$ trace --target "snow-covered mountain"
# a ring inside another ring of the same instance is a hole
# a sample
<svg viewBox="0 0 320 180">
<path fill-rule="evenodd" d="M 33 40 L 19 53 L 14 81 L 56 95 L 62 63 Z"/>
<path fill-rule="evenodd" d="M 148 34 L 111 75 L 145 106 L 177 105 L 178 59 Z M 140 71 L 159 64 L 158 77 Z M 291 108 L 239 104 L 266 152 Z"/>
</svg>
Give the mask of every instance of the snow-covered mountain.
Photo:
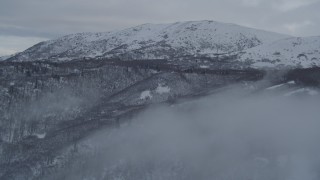
<svg viewBox="0 0 320 180">
<path fill-rule="evenodd" d="M 10 58 L 11 57 L 13 56 L 8 55 L 10 56 L 0 56 L 0 61 L 2 61 Z"/>
<path fill-rule="evenodd" d="M 214 57 L 218 55 L 223 55 L 228 58 L 228 55 L 237 56 L 239 61 L 243 62 L 257 68 L 290 66 L 299 67 L 308 67 L 320 65 L 320 37 L 310 37 L 298 38 L 271 32 L 244 27 L 238 25 L 209 21 L 189 21 L 169 24 L 146 24 L 118 31 L 101 33 L 81 33 L 69 35 L 53 40 L 42 42 L 8 59 L 14 61 L 37 61 L 41 60 L 60 61 L 66 61 L 74 59 L 93 58 L 101 57 L 108 58 L 118 58 L 123 60 L 146 59 L 167 59 L 179 57 L 195 57 L 199 56 Z"/>
<path fill-rule="evenodd" d="M 26 61 L 43 60 L 48 59 L 58 61 L 77 59 L 85 57 L 103 57 L 127 59 L 160 59 L 176 57 L 204 55 L 221 54 L 242 51 L 263 44 L 272 42 L 281 39 L 287 38 L 290 36 L 235 25 L 211 21 L 190 21 L 188 22 L 180 22 L 169 24 L 146 24 L 124 30 L 104 33 L 82 33 L 64 36 L 58 39 L 42 42 L 11 58 L 11 60 L 20 61 Z"/>
<path fill-rule="evenodd" d="M 247 50 L 245 52 L 241 57 L 241 61 L 252 61 L 254 67 L 264 67 L 287 66 L 291 66 L 307 68 L 307 67 L 318 66 L 320 65 L 320 36 L 315 37 L 306 37 L 288 38 L 270 43 L 258 46 Z"/>
<path fill-rule="evenodd" d="M 17 55 L 19 53 L 14 53 L 14 54 L 2 56 L 0 56 L 0 61 L 3 61 L 8 59 Z"/>
<path fill-rule="evenodd" d="M 208 21 L 200 21 L 158 25 L 147 24 L 120 31 L 105 33 L 85 33 L 70 35 L 61 38 L 40 43 L 0 63 L 0 179 L 48 180 L 61 179 L 75 180 L 88 179 L 164 179 L 227 179 L 232 176 L 241 179 L 292 179 L 292 167 L 300 167 L 301 162 L 308 167 L 304 160 L 295 160 L 295 155 L 299 156 L 305 152 L 314 166 L 310 174 L 318 180 L 318 166 L 320 159 L 315 158 L 320 147 L 313 146 L 320 138 L 317 122 L 320 92 L 320 68 L 290 69 L 275 68 L 270 71 L 260 69 L 266 66 L 275 67 L 281 64 L 306 67 L 314 62 L 319 61 L 320 37 L 299 38 L 247 28 L 235 25 Z M 311 126 L 302 126 L 301 132 L 297 134 L 300 129 L 291 128 L 282 140 L 278 141 L 288 129 L 287 124 L 303 120 L 303 124 L 310 116 Z M 213 168 L 194 166 L 194 162 L 201 164 L 206 157 L 212 158 L 204 164 Z M 95 57 L 109 57 L 110 59 L 100 59 Z M 250 127 L 248 135 L 244 127 Z M 235 151 L 227 150 L 225 154 L 223 149 L 235 149 Z M 258 69 L 246 68 L 251 65 Z M 173 119 L 181 118 L 178 123 Z M 284 117 L 291 121 L 283 121 Z M 166 126 L 161 124 L 167 120 Z M 290 109 L 283 108 L 293 105 Z M 169 58 L 164 60 L 154 58 Z"/>
</svg>

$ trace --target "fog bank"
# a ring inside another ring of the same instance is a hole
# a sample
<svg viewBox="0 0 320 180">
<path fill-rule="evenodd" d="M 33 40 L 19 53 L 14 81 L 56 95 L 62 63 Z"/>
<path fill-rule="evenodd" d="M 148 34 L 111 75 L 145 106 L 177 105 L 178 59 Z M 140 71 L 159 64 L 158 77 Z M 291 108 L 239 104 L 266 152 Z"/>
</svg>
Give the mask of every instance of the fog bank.
<svg viewBox="0 0 320 180">
<path fill-rule="evenodd" d="M 83 142 L 84 146 L 95 150 L 66 174 L 67 179 L 144 179 L 189 179 L 246 180 L 250 179 L 255 180 L 308 180 L 319 179 L 320 161 L 319 151 L 320 123 L 320 102 L 317 97 L 289 97 L 267 94 L 246 95 L 240 91 L 234 90 L 191 101 L 184 102 L 170 106 L 153 107 L 138 115 L 129 124 L 123 125 L 119 129 L 104 131 L 95 135 Z"/>
</svg>

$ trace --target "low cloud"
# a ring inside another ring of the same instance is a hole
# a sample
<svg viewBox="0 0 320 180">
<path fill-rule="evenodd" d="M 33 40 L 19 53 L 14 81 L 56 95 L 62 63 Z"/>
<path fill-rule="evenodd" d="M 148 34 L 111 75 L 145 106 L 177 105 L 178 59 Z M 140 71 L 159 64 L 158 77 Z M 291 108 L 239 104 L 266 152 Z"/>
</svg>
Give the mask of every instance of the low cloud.
<svg viewBox="0 0 320 180">
<path fill-rule="evenodd" d="M 274 8 L 283 12 L 289 11 L 300 8 L 304 6 L 307 6 L 320 1 L 317 0 L 278 0 L 274 2 L 273 5 Z"/>
<path fill-rule="evenodd" d="M 258 180 L 283 179 L 295 179 L 314 180 L 319 178 L 320 159 L 318 155 L 320 148 L 318 141 L 320 134 L 319 130 L 320 124 L 318 119 L 320 113 L 317 109 L 320 105 L 318 99 L 287 97 L 275 95 L 252 95 L 248 96 L 242 93 L 238 91 L 219 94 L 199 100 L 186 102 L 170 107 L 154 107 L 139 115 L 132 121 L 131 125 L 124 126 L 117 130 L 103 132 L 88 139 L 84 144 L 89 144 L 95 150 L 95 154 L 86 159 L 85 164 L 68 171 L 67 176 L 62 176 L 71 179 L 83 179 L 87 178 L 108 179 L 215 179 L 221 180 L 230 179 L 254 179 Z"/>
<path fill-rule="evenodd" d="M 314 26 L 316 24 L 311 21 L 307 21 L 309 20 L 301 22 L 296 22 L 292 23 L 284 24 L 284 26 L 288 31 L 288 33 L 289 31 L 291 35 L 292 33 L 292 35 L 302 31 L 308 28 L 310 28 L 310 26 Z"/>
</svg>

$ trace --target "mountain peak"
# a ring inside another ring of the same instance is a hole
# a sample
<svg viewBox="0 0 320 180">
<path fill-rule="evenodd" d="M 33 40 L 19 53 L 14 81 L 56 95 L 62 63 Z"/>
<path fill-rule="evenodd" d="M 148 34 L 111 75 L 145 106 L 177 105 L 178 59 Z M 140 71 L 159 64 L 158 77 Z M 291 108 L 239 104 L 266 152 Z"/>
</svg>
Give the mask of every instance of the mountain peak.
<svg viewBox="0 0 320 180">
<path fill-rule="evenodd" d="M 175 57 L 188 56 L 207 55 L 219 53 L 230 53 L 245 50 L 262 44 L 289 37 L 289 36 L 276 33 L 263 31 L 227 23 L 222 23 L 214 21 L 202 20 L 204 21 L 190 21 L 165 24 L 144 24 L 118 31 L 98 33 L 81 33 L 64 36 L 60 38 L 40 43 L 9 59 L 17 61 L 51 60 L 56 61 L 61 61 L 88 57 L 92 58 L 96 57 L 136 59 L 166 59 Z"/>
</svg>

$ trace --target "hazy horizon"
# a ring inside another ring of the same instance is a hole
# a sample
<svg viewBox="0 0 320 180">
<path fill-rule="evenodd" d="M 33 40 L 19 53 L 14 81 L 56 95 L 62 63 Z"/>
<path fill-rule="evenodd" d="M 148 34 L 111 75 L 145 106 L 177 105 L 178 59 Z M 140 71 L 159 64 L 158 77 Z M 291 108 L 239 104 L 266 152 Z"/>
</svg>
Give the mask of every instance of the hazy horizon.
<svg viewBox="0 0 320 180">
<path fill-rule="evenodd" d="M 132 2 L 127 0 L 110 0 L 106 1 L 100 0 L 95 0 L 88 3 L 84 0 L 52 1 L 48 1 L 44 2 L 39 0 L 23 1 L 19 0 L 2 0 L 0 8 L 0 56 L 8 55 L 22 51 L 38 42 L 59 37 L 68 34 L 83 32 L 104 32 L 123 29 L 147 23 L 152 23 L 157 24 L 184 21 L 212 20 L 216 21 L 236 24 L 253 28 L 297 36 L 317 36 L 320 29 L 319 23 L 318 8 L 320 4 L 319 0 L 241 0 L 211 1 L 205 0 L 197 1 L 187 0 L 189 1 L 176 0 L 172 1 L 140 0 Z"/>
</svg>

